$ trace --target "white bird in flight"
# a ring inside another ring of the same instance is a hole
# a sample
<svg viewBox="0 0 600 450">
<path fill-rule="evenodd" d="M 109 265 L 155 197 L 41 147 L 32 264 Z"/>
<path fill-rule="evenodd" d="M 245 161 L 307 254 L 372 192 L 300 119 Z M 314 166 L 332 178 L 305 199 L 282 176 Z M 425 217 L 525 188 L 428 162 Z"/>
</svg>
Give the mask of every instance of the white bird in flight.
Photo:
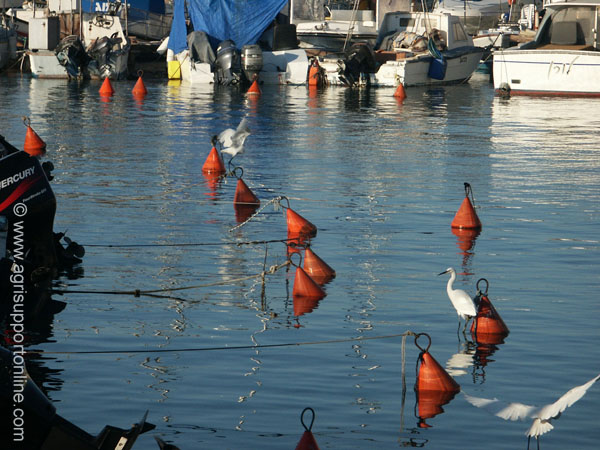
<svg viewBox="0 0 600 450">
<path fill-rule="evenodd" d="M 235 130 L 231 128 L 222 131 L 215 139 L 222 144 L 222 148 L 221 152 L 231 155 L 229 162 L 229 165 L 235 156 L 244 152 L 244 143 L 246 139 L 250 134 L 250 130 L 247 124 L 247 119 L 243 118 L 238 126 Z"/>
<path fill-rule="evenodd" d="M 550 431 L 555 427 L 551 424 L 551 420 L 559 418 L 562 412 L 583 397 L 587 391 L 600 377 L 600 375 L 598 375 L 584 384 L 571 389 L 553 403 L 540 407 L 532 406 L 519 403 L 510 403 L 502 402 L 495 398 L 491 399 L 479 398 L 470 396 L 463 392 L 468 402 L 477 407 L 483 408 L 495 415 L 505 420 L 524 420 L 530 418 L 534 419 L 532 425 L 526 433 L 528 437 L 528 450 L 531 436 L 536 437 L 538 450 L 539 448 L 539 436 L 540 436 Z"/>
<path fill-rule="evenodd" d="M 477 315 L 477 310 L 474 302 L 470 296 L 463 290 L 457 289 L 453 289 L 453 283 L 456 278 L 456 271 L 451 267 L 442 272 L 438 276 L 446 273 L 450 273 L 450 278 L 447 284 L 447 293 L 459 317 L 459 329 L 460 327 L 460 320 L 461 318 L 465 320 L 463 331 L 464 332 L 469 321 L 469 320 Z"/>
</svg>

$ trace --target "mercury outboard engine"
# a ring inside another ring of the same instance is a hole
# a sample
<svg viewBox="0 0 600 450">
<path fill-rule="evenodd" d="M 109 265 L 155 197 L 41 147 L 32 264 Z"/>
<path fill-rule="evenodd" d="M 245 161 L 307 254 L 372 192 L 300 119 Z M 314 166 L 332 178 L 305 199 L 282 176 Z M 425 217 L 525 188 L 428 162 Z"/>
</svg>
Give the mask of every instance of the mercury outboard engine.
<svg viewBox="0 0 600 450">
<path fill-rule="evenodd" d="M 343 61 L 338 61 L 339 67 L 338 71 L 341 79 L 350 87 L 357 85 L 360 82 L 361 74 L 366 74 L 375 73 L 376 69 L 376 62 L 374 53 L 372 49 L 368 44 L 362 43 L 354 43 Z"/>
<path fill-rule="evenodd" d="M 75 78 L 80 74 L 87 65 L 90 59 L 87 54 L 81 41 L 77 35 L 70 35 L 61 40 L 55 50 L 55 54 L 60 65 L 64 66 L 69 76 Z"/>
<path fill-rule="evenodd" d="M 240 65 L 240 56 L 235 44 L 232 40 L 225 40 L 219 44 L 217 48 L 216 67 L 215 75 L 217 84 L 224 85 L 238 84 L 240 81 L 240 74 L 241 70 Z"/>
<path fill-rule="evenodd" d="M 116 64 L 116 58 L 122 51 L 122 39 L 116 31 L 111 37 L 105 36 L 99 38 L 91 43 L 87 50 L 91 60 L 89 66 L 90 71 L 102 78 L 107 78 L 114 72 Z"/>
<path fill-rule="evenodd" d="M 263 58 L 262 51 L 259 45 L 254 44 L 252 45 L 246 45 L 242 47 L 241 56 L 241 66 L 245 79 L 249 82 L 254 81 L 257 77 L 263 66 Z"/>
</svg>

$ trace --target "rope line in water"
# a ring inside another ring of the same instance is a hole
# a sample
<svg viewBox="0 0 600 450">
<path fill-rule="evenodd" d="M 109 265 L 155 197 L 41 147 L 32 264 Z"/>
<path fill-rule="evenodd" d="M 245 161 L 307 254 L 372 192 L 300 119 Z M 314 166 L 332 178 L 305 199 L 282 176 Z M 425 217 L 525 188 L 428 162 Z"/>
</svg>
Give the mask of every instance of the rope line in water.
<svg viewBox="0 0 600 450">
<path fill-rule="evenodd" d="M 290 241 L 294 241 L 295 239 L 290 239 L 286 238 L 284 239 L 262 240 L 238 242 L 226 242 L 186 243 L 166 243 L 160 244 L 156 243 L 146 244 L 81 244 L 85 247 L 108 248 L 115 248 L 160 247 L 183 247 L 206 246 L 234 246 L 255 245 L 259 245 L 271 243 L 286 243 Z"/>
<path fill-rule="evenodd" d="M 128 354 L 151 353 L 166 353 L 189 352 L 210 351 L 260 349 L 315 345 L 320 345 L 351 342 L 387 339 L 403 337 L 402 350 L 402 360 L 404 363 L 405 343 L 406 336 L 414 336 L 417 334 L 409 330 L 403 333 L 397 334 L 368 337 L 363 336 L 354 338 L 338 339 L 289 343 L 248 345 L 238 346 L 214 347 L 192 348 L 166 349 L 151 349 L 129 350 L 104 350 L 60 351 L 26 351 L 25 354 L 35 354 L 46 355 L 55 354 L 59 355 L 82 354 Z"/>
<path fill-rule="evenodd" d="M 259 278 L 263 278 L 267 275 L 273 274 L 278 271 L 278 270 L 291 264 L 291 260 L 289 260 L 281 264 L 272 266 L 268 269 L 256 274 L 229 280 L 203 284 L 189 286 L 166 288 L 161 289 L 143 290 L 138 289 L 125 291 L 115 290 L 114 291 L 108 290 L 52 290 L 52 293 L 61 294 L 95 294 L 118 295 L 132 295 L 136 297 L 147 296 L 162 298 L 155 294 L 159 293 L 166 292 L 173 292 L 187 290 L 224 285 L 235 284 L 242 281 Z M 172 297 L 166 296 L 164 298 L 170 298 Z M 182 300 L 186 299 L 178 299 Z"/>
</svg>

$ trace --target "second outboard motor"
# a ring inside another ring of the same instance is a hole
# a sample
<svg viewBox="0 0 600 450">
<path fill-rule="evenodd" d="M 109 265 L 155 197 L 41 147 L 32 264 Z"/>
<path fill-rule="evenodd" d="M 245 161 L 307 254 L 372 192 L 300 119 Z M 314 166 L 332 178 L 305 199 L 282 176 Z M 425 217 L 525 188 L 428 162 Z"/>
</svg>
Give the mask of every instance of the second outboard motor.
<svg viewBox="0 0 600 450">
<path fill-rule="evenodd" d="M 74 35 L 70 35 L 61 40 L 55 50 L 55 53 L 60 64 L 64 66 L 69 76 L 74 78 L 78 77 L 89 62 L 89 58 L 79 37 Z"/>
<path fill-rule="evenodd" d="M 259 45 L 253 44 L 255 45 L 246 45 L 242 47 L 241 60 L 242 71 L 247 81 L 252 82 L 257 77 L 263 66 L 263 58 L 262 51 Z"/>
<path fill-rule="evenodd" d="M 344 61 L 338 63 L 340 77 L 347 85 L 351 87 L 356 85 L 360 82 L 361 74 L 365 74 L 374 73 L 376 70 L 376 64 L 374 52 L 368 44 L 360 43 L 355 43 L 349 50 Z"/>
<path fill-rule="evenodd" d="M 235 43 L 231 40 L 225 40 L 219 44 L 217 48 L 216 67 L 215 75 L 217 84 L 226 85 L 237 84 L 240 80 L 240 59 L 238 50 L 236 48 Z"/>
</svg>

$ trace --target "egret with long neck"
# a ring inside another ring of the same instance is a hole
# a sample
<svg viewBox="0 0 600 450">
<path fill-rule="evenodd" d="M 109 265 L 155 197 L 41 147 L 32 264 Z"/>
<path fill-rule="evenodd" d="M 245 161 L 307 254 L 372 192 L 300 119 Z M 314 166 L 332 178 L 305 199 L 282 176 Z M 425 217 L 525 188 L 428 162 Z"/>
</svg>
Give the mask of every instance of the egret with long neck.
<svg viewBox="0 0 600 450">
<path fill-rule="evenodd" d="M 453 284 L 456 278 L 456 271 L 451 267 L 440 273 L 439 276 L 450 272 L 450 278 L 447 284 L 447 293 L 459 317 L 459 330 L 460 328 L 460 320 L 461 318 L 465 320 L 465 324 L 463 330 L 464 334 L 467 325 L 470 320 L 477 315 L 477 309 L 473 300 L 464 290 L 457 289 L 453 289 Z"/>
</svg>

